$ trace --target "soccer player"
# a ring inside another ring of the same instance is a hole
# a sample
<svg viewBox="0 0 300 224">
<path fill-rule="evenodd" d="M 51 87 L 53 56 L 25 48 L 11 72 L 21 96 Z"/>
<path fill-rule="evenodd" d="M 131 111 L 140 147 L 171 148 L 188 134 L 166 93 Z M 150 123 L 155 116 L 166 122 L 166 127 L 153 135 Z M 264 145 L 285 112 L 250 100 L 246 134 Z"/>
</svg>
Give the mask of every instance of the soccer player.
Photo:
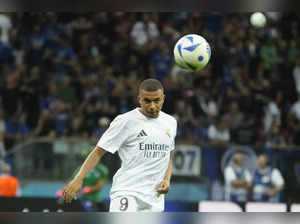
<svg viewBox="0 0 300 224">
<path fill-rule="evenodd" d="M 74 197 L 80 192 L 83 180 L 85 176 L 91 169 L 95 167 L 106 151 L 114 154 L 117 150 L 122 162 L 121 166 L 114 176 L 110 196 L 110 212 L 135 212 L 139 211 L 160 212 L 164 210 L 164 194 L 169 192 L 172 169 L 172 151 L 175 147 L 175 139 L 177 128 L 177 121 L 171 116 L 161 111 L 165 98 L 163 86 L 157 79 L 146 79 L 140 85 L 138 99 L 140 107 L 118 116 L 112 121 L 109 127 L 101 137 L 93 151 L 89 154 L 78 173 L 65 187 L 63 191 L 64 198 L 66 202 L 71 202 Z"/>
</svg>

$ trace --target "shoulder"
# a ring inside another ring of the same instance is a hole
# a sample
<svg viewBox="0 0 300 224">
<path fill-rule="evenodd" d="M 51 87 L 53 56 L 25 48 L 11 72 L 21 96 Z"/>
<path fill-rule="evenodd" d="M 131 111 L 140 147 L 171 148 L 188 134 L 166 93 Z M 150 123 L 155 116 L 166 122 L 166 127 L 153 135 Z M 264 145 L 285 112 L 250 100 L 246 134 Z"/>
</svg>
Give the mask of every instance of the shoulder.
<svg viewBox="0 0 300 224">
<path fill-rule="evenodd" d="M 177 131 L 177 119 L 176 121 L 175 117 L 172 116 L 162 111 L 159 113 L 161 113 L 160 115 L 162 119 L 164 124 L 168 124 L 166 125 L 171 128 L 171 131 L 172 129 L 175 134 Z"/>
<path fill-rule="evenodd" d="M 227 166 L 226 168 L 225 166 L 224 172 L 229 172 L 233 171 L 233 168 L 231 166 Z"/>
<path fill-rule="evenodd" d="M 212 133 L 216 133 L 217 130 L 216 129 L 214 125 L 210 125 L 208 128 L 208 132 L 212 134 Z"/>
<path fill-rule="evenodd" d="M 234 172 L 232 167 L 231 166 L 227 166 L 224 170 L 224 175 L 227 177 L 234 175 Z"/>
<path fill-rule="evenodd" d="M 245 169 L 245 171 L 244 171 L 246 175 L 251 175 L 251 173 L 249 169 Z"/>
<path fill-rule="evenodd" d="M 114 123 L 126 125 L 130 125 L 131 124 L 136 120 L 137 116 L 137 114 L 135 110 L 130 110 L 132 111 L 129 111 L 125 113 L 117 115 L 112 121 L 111 124 Z"/>
<path fill-rule="evenodd" d="M 167 121 L 171 123 L 175 126 L 177 126 L 177 120 L 173 116 L 162 111 L 160 112 L 162 117 L 162 118 L 167 120 Z"/>
<path fill-rule="evenodd" d="M 272 168 L 272 172 L 271 170 L 272 175 L 280 175 L 280 173 L 279 169 L 275 168 Z"/>
</svg>

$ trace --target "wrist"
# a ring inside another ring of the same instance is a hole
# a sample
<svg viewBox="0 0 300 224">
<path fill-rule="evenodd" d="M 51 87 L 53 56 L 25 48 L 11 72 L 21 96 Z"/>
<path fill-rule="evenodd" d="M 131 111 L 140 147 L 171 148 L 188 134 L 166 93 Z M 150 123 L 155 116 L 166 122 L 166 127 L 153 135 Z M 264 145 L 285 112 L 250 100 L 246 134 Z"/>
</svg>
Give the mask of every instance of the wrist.
<svg viewBox="0 0 300 224">
<path fill-rule="evenodd" d="M 162 180 L 169 182 L 170 182 L 170 178 L 166 177 Z"/>
</svg>

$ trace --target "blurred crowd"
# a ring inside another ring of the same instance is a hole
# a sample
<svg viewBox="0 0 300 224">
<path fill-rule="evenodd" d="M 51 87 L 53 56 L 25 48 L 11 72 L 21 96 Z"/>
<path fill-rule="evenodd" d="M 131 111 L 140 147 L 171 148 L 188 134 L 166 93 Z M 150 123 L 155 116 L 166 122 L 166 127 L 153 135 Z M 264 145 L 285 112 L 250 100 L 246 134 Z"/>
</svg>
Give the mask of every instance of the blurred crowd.
<svg viewBox="0 0 300 224">
<path fill-rule="evenodd" d="M 37 137 L 58 138 L 76 137 L 97 140 L 109 123 L 117 114 L 126 112 L 137 106 L 137 86 L 141 80 L 151 77 L 161 80 L 165 86 L 166 100 L 163 110 L 173 115 L 178 119 L 178 140 L 190 141 L 199 144 L 212 144 L 223 146 L 234 143 L 262 147 L 286 147 L 300 144 L 300 102 L 298 97 L 300 92 L 299 14 L 267 13 L 268 23 L 264 29 L 254 29 L 249 23 L 249 14 L 216 14 L 178 12 L 174 13 L 148 13 L 100 12 L 83 14 L 61 13 L 9 13 L 0 15 L 0 82 L 1 86 L 0 129 L 0 153 L 8 152 L 18 142 Z M 173 46 L 180 37 L 194 32 L 205 37 L 211 45 L 212 57 L 207 67 L 201 71 L 192 74 L 183 70 L 174 64 L 173 55 Z"/>
</svg>

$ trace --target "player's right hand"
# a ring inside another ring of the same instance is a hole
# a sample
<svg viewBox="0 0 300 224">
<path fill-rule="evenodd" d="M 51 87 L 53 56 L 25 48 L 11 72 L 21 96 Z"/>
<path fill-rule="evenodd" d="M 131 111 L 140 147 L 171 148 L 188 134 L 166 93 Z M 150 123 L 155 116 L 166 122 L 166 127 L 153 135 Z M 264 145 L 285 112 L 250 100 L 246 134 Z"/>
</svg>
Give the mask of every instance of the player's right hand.
<svg viewBox="0 0 300 224">
<path fill-rule="evenodd" d="M 72 200 L 74 198 L 79 194 L 81 190 L 82 184 L 83 181 L 80 179 L 74 179 L 68 183 L 64 188 L 63 190 L 63 194 L 64 200 L 68 203 L 70 203 Z"/>
</svg>

